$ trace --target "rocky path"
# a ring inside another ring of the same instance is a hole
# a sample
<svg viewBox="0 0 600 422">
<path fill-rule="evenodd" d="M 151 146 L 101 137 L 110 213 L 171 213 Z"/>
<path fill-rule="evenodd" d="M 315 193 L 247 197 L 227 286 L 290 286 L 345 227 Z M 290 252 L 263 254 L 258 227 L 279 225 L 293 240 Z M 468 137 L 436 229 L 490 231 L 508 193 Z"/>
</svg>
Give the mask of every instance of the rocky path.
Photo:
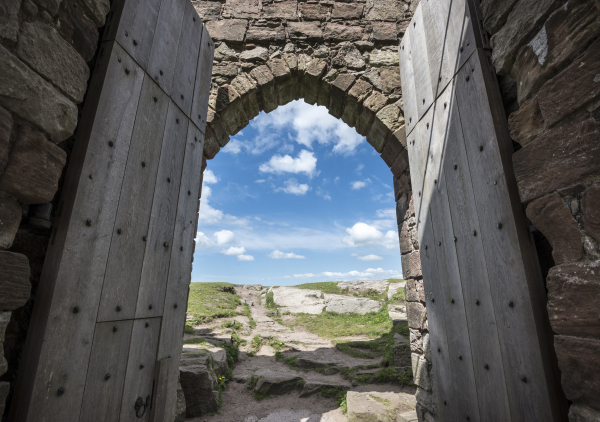
<svg viewBox="0 0 600 422">
<path fill-rule="evenodd" d="M 374 366 L 382 358 L 368 359 L 353 357 L 337 349 L 331 341 L 309 332 L 301 327 L 290 328 L 278 323 L 273 317 L 275 311 L 265 308 L 265 295 L 259 301 L 260 291 L 237 287 L 236 291 L 250 307 L 250 315 L 257 325 L 252 329 L 248 326 L 249 320 L 245 315 L 228 318 L 243 324 L 243 328 L 236 332 L 247 344 L 241 348 L 240 361 L 233 368 L 233 381 L 228 383 L 222 394 L 222 405 L 218 413 L 211 416 L 203 416 L 185 420 L 196 422 L 341 422 L 369 421 L 368 414 L 378 411 L 389 415 L 391 421 L 416 421 L 416 413 L 414 417 L 414 387 L 402 387 L 396 384 L 373 384 L 361 385 L 355 381 L 351 382 L 341 375 L 341 371 L 348 368 Z M 275 349 L 268 344 L 262 345 L 255 355 L 245 353 L 252 351 L 252 340 L 256 334 L 266 339 L 270 337 L 285 344 L 286 348 L 282 355 L 295 358 L 294 369 L 275 357 Z M 228 329 L 215 329 L 215 321 L 195 328 L 197 333 L 211 333 L 205 338 L 228 338 Z M 349 391 L 348 413 L 344 415 L 335 397 L 324 397 L 322 391 L 329 392 Z M 183 349 L 189 353 L 199 346 L 187 345 Z M 356 337 L 347 340 L 366 340 L 366 338 Z"/>
</svg>

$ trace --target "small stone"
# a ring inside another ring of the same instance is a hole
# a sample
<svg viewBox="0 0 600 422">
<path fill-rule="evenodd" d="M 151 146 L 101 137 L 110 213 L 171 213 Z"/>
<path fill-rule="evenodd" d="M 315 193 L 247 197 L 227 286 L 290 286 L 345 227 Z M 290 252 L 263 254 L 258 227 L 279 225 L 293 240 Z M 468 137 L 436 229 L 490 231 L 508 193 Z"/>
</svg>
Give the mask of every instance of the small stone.
<svg viewBox="0 0 600 422">
<path fill-rule="evenodd" d="M 399 60 L 399 54 L 397 51 L 383 50 L 373 50 L 369 55 L 369 64 L 376 67 L 385 66 L 398 66 Z"/>
<path fill-rule="evenodd" d="M 366 34 L 363 32 L 363 28 L 361 26 L 345 25 L 338 24 L 332 23 L 327 23 L 323 32 L 323 36 L 326 41 L 332 41 L 336 42 L 347 41 L 356 41 L 360 40 L 364 38 Z"/>
<path fill-rule="evenodd" d="M 299 39 L 314 40 L 318 40 L 323 38 L 323 31 L 317 22 L 288 22 L 287 27 L 287 31 L 290 39 Z"/>
<path fill-rule="evenodd" d="M 394 42 L 398 40 L 398 30 L 395 22 L 372 22 L 373 30 L 373 39 L 377 41 L 394 41 Z"/>
<path fill-rule="evenodd" d="M 384 94 L 389 95 L 393 93 L 401 93 L 401 86 L 399 66 L 394 66 L 392 67 L 382 67 L 379 72 L 382 89 Z"/>
<path fill-rule="evenodd" d="M 419 302 L 408 302 L 407 307 L 408 325 L 410 328 L 417 329 L 421 330 L 426 329 L 425 326 L 427 318 L 426 310 L 424 306 Z"/>
<path fill-rule="evenodd" d="M 359 3 L 351 3 L 335 2 L 334 5 L 331 18 L 336 19 L 341 19 L 345 20 L 350 19 L 359 19 L 362 17 L 364 9 L 364 5 Z"/>
<path fill-rule="evenodd" d="M 340 67 L 346 67 L 350 69 L 354 69 L 358 70 L 363 69 L 366 65 L 359 51 L 354 44 L 350 43 L 345 43 L 340 49 L 338 53 L 332 61 L 332 65 Z"/>
<path fill-rule="evenodd" d="M 568 418 L 570 422 L 600 422 L 600 411 L 595 410 L 585 405 L 577 403 L 575 403 L 570 406 L 569 411 Z"/>
<path fill-rule="evenodd" d="M 53 19 L 52 20 L 52 16 L 45 10 L 41 10 L 43 11 L 40 13 L 41 18 L 45 21 L 49 23 L 51 23 Z"/>
<path fill-rule="evenodd" d="M 294 53 L 296 48 L 295 49 L 295 45 L 292 43 L 287 43 L 284 48 L 283 51 L 283 53 Z"/>
<path fill-rule="evenodd" d="M 238 74 L 238 68 L 235 64 L 232 64 L 228 65 L 224 65 L 226 66 L 221 65 L 219 66 L 217 65 L 213 66 L 212 71 L 212 76 L 222 76 L 227 78 L 231 78 L 237 76 Z"/>
<path fill-rule="evenodd" d="M 280 25 L 276 27 L 250 26 L 247 32 L 246 37 L 246 41 L 249 42 L 263 43 L 271 41 L 272 42 L 281 42 L 286 40 L 286 33 L 284 27 Z"/>
<path fill-rule="evenodd" d="M 259 17 L 260 12 L 259 7 L 259 0 L 228 0 L 224 5 L 223 11 L 223 15 L 228 17 L 235 18 L 255 18 Z"/>
<path fill-rule="evenodd" d="M 255 372 L 255 376 L 260 377 L 254 389 L 254 392 L 265 395 L 282 395 L 290 392 L 296 389 L 298 385 L 298 381 L 302 379 L 300 376 L 290 373 L 282 373 L 272 372 L 263 369 Z"/>
<path fill-rule="evenodd" d="M 405 3 L 398 0 L 367 0 L 365 18 L 370 21 L 396 21 L 401 19 L 404 17 L 404 13 L 408 10 L 408 5 Z M 412 3 L 418 3 L 417 1 Z"/>
<path fill-rule="evenodd" d="M 315 57 L 320 58 L 324 58 L 329 56 L 329 48 L 324 45 L 319 45 L 319 47 L 314 51 L 312 55 Z"/>
<path fill-rule="evenodd" d="M 421 264 L 419 251 L 415 251 L 401 256 L 403 272 L 405 278 L 414 278 L 422 276 L 421 268 Z M 409 317 L 411 312 L 409 311 Z"/>
<path fill-rule="evenodd" d="M 229 47 L 224 41 L 214 52 L 214 60 L 219 61 L 237 61 L 237 57 L 238 53 L 234 50 Z"/>
<path fill-rule="evenodd" d="M 303 3 L 300 7 L 301 12 L 303 20 L 325 20 L 331 8 L 328 6 L 322 4 L 308 3 Z"/>
<path fill-rule="evenodd" d="M 257 47 L 251 50 L 246 50 L 241 53 L 240 58 L 241 60 L 250 61 L 266 61 L 268 58 L 268 50 L 263 47 Z"/>
<path fill-rule="evenodd" d="M 24 0 L 22 4 L 22 10 L 27 14 L 30 16 L 35 16 L 38 12 L 38 7 L 30 0 Z"/>
<path fill-rule="evenodd" d="M 110 9 L 110 0 L 79 0 L 79 3 L 82 4 L 87 13 L 88 16 L 93 20 L 97 27 L 102 27 L 105 23 L 105 19 Z"/>
<path fill-rule="evenodd" d="M 354 43 L 360 51 L 363 51 L 372 49 L 374 47 L 374 43 L 368 41 L 360 40 L 362 41 L 358 41 L 354 42 Z"/>
<path fill-rule="evenodd" d="M 279 2 L 267 4 L 266 1 L 263 5 L 263 9 L 262 14 L 264 18 L 271 19 L 283 19 L 293 21 L 298 20 L 298 4 L 297 0 L 288 0 Z"/>
</svg>

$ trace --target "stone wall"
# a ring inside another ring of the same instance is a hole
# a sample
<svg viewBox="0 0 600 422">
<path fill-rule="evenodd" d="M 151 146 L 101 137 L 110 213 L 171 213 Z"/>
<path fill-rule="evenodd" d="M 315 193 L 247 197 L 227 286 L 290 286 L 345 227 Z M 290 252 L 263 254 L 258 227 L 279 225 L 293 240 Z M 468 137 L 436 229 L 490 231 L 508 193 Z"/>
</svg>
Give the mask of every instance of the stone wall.
<svg viewBox="0 0 600 422">
<path fill-rule="evenodd" d="M 540 261 L 548 292 L 548 309 L 562 386 L 567 399 L 572 402 L 569 412 L 570 422 L 600 421 L 600 322 L 598 307 L 600 296 L 600 2 L 595 0 L 513 0 L 502 2 L 483 0 L 484 26 L 491 36 L 493 63 L 499 76 L 512 139 L 516 142 L 513 164 L 522 203 L 533 226 Z"/>
<path fill-rule="evenodd" d="M 73 140 L 72 136 L 77 125 L 79 110 L 87 89 L 88 80 L 99 38 L 99 28 L 103 25 L 110 6 L 109 0 L 0 0 L 0 340 L 3 344 L 0 354 L 0 418 L 4 412 L 11 385 L 18 369 L 20 352 L 25 339 L 29 318 L 47 247 L 54 213 L 53 204 Z"/>
</svg>

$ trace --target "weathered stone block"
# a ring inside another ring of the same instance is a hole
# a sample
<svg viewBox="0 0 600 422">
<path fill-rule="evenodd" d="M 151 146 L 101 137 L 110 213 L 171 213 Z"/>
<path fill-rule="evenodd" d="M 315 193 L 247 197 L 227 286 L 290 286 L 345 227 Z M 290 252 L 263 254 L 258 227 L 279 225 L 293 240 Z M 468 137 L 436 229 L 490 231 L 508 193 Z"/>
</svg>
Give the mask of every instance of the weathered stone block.
<svg viewBox="0 0 600 422">
<path fill-rule="evenodd" d="M 203 150 L 203 156 L 209 159 L 213 159 L 220 150 L 220 146 L 217 139 L 216 135 L 211 127 L 207 124 L 206 129 L 205 140 Z"/>
<path fill-rule="evenodd" d="M 287 29 L 288 35 L 290 39 L 297 39 L 318 40 L 323 38 L 323 31 L 317 22 L 288 22 Z"/>
<path fill-rule="evenodd" d="M 555 333 L 581 337 L 589 337 L 600 339 L 600 320 L 598 316 L 598 303 L 600 303 L 600 261 L 589 263 L 575 263 L 559 265 L 550 269 L 547 278 L 548 300 L 547 306 L 551 325 Z"/>
<path fill-rule="evenodd" d="M 0 176 L 5 168 L 8 161 L 9 152 L 10 148 L 10 139 L 12 131 L 13 119 L 11 113 L 4 108 L 0 107 Z"/>
<path fill-rule="evenodd" d="M 186 410 L 185 395 L 182 387 L 180 382 L 178 380 L 176 394 L 177 398 L 176 399 L 176 403 L 175 418 L 173 422 L 185 422 Z"/>
<path fill-rule="evenodd" d="M 399 53 L 394 50 L 374 50 L 369 53 L 369 64 L 374 67 L 389 66 L 399 66 Z"/>
<path fill-rule="evenodd" d="M 371 93 L 373 89 L 373 86 L 364 80 L 357 80 L 348 93 L 348 95 L 342 118 L 345 123 L 352 127 L 357 125 L 357 119 L 362 108 L 361 104 Z M 357 131 L 365 137 L 368 126 L 361 131 L 360 132 L 357 126 Z"/>
<path fill-rule="evenodd" d="M 436 414 L 436 400 L 435 396 L 431 393 L 421 388 L 417 388 L 415 396 L 417 403 L 426 409 L 431 413 Z"/>
<path fill-rule="evenodd" d="M 281 26 L 273 27 L 251 26 L 248 29 L 246 36 L 246 41 L 249 42 L 265 43 L 268 42 L 280 42 L 285 41 L 286 37 L 285 27 Z"/>
<path fill-rule="evenodd" d="M 298 58 L 295 54 L 291 53 L 287 53 L 282 56 L 291 72 L 294 77 L 298 74 Z"/>
<path fill-rule="evenodd" d="M 552 78 L 581 51 L 588 46 L 600 35 L 600 10 L 593 2 L 586 0 L 569 0 L 565 5 L 552 13 L 542 28 L 530 42 L 519 50 L 511 74 L 517 83 L 518 89 L 518 100 L 521 104 L 537 92 L 545 82 Z M 562 89 L 569 89 L 563 86 Z"/>
<path fill-rule="evenodd" d="M 344 108 L 345 99 L 350 88 L 353 84 L 356 78 L 354 75 L 348 74 L 340 74 L 335 80 L 332 84 L 331 89 L 329 107 L 329 113 L 335 117 L 339 119 L 342 115 Z"/>
<path fill-rule="evenodd" d="M 577 403 L 570 405 L 568 417 L 570 422 L 600 422 L 600 411 L 594 410 L 587 406 Z"/>
<path fill-rule="evenodd" d="M 393 358 L 393 363 L 396 368 L 405 368 L 411 366 L 411 346 L 408 340 L 405 339 L 401 342 L 396 342 L 392 348 Z"/>
<path fill-rule="evenodd" d="M 327 17 L 327 15 L 331 9 L 329 6 L 321 4 L 302 3 L 300 7 L 302 17 L 306 20 L 325 20 Z"/>
<path fill-rule="evenodd" d="M 198 354 L 183 354 L 182 357 L 179 370 L 180 376 L 180 382 L 185 396 L 186 408 L 186 415 L 188 418 L 193 417 L 197 417 L 218 411 L 218 395 L 216 377 L 210 363 L 209 357 Z"/>
<path fill-rule="evenodd" d="M 232 136 L 236 134 L 241 130 L 248 125 L 249 121 L 244 110 L 241 100 L 238 99 L 234 102 L 226 107 L 220 114 L 221 120 L 228 134 Z"/>
<path fill-rule="evenodd" d="M 508 122 L 511 138 L 523 146 L 527 145 L 531 141 L 543 133 L 545 124 L 538 103 L 537 98 L 532 98 L 524 103 L 518 110 L 510 115 Z"/>
<path fill-rule="evenodd" d="M 412 252 L 414 249 L 412 242 L 411 235 L 407 221 L 403 221 L 399 231 L 399 235 L 400 247 L 401 254 L 406 254 Z M 406 291 L 405 289 L 405 294 L 408 295 L 409 288 L 407 283 Z M 414 284 L 414 279 L 413 282 Z"/>
<path fill-rule="evenodd" d="M 398 37 L 398 31 L 397 26 L 395 22 L 372 22 L 373 32 L 373 40 L 380 41 L 397 41 Z"/>
<path fill-rule="evenodd" d="M 231 83 L 231 86 L 240 94 L 245 113 L 248 119 L 252 119 L 259 115 L 260 109 L 258 98 L 258 91 L 256 85 L 245 72 L 235 78 Z"/>
<path fill-rule="evenodd" d="M 342 19 L 346 20 L 351 19 L 361 19 L 364 9 L 364 5 L 360 3 L 351 3 L 335 2 L 334 5 L 331 18 L 336 19 Z"/>
<path fill-rule="evenodd" d="M 347 42 L 340 49 L 337 54 L 332 61 L 333 66 L 340 67 L 346 67 L 350 69 L 354 69 L 359 70 L 364 68 L 366 64 L 361 54 L 354 44 Z"/>
<path fill-rule="evenodd" d="M 77 123 L 77 107 L 68 99 L 4 48 L 0 46 L 0 89 L 0 104 L 20 117 L 36 124 L 49 134 L 54 142 L 59 142 L 71 136 Z"/>
<path fill-rule="evenodd" d="M 403 176 L 405 172 L 408 168 L 409 162 L 408 157 L 408 153 L 406 149 L 402 148 L 400 152 L 392 165 L 391 170 L 395 177 L 399 179 Z M 392 138 L 391 137 L 389 143 L 394 139 L 394 142 L 396 142 L 394 138 Z"/>
<path fill-rule="evenodd" d="M 576 183 L 589 175 L 600 173 L 600 145 L 597 141 L 600 135 L 600 131 L 595 121 L 585 113 L 567 121 L 532 141 L 513 155 L 513 163 L 521 200 L 524 203 L 566 186 Z"/>
<path fill-rule="evenodd" d="M 407 279 L 405 295 L 407 301 L 425 302 L 426 298 L 425 297 L 424 288 L 422 280 Z"/>
<path fill-rule="evenodd" d="M 258 46 L 250 50 L 243 51 L 240 55 L 240 59 L 243 61 L 264 61 L 268 60 L 269 55 L 268 53 L 268 49 L 263 47 Z"/>
<path fill-rule="evenodd" d="M 249 18 L 258 18 L 260 13 L 259 6 L 259 0 L 227 0 L 223 8 L 223 16 L 227 17 L 236 18 L 240 18 L 244 19 Z"/>
<path fill-rule="evenodd" d="M 274 82 L 275 78 L 269 69 L 265 64 L 251 70 L 250 75 L 257 83 L 259 90 L 259 101 L 261 105 L 261 109 L 269 112 L 275 109 L 279 106 L 278 101 L 277 93 L 275 90 Z"/>
<path fill-rule="evenodd" d="M 63 0 L 59 11 L 58 18 L 60 24 L 57 29 L 62 37 L 73 46 L 87 63 L 94 57 L 98 43 L 99 34 L 95 23 L 84 13 L 77 0 Z"/>
<path fill-rule="evenodd" d="M 420 255 L 419 251 L 414 251 L 404 255 L 402 255 L 402 264 L 403 274 L 404 278 L 416 278 L 422 276 L 421 266 Z"/>
<path fill-rule="evenodd" d="M 276 18 L 280 19 L 291 20 L 293 21 L 298 20 L 298 4 L 297 0 L 287 0 L 289 1 L 284 1 L 267 4 L 263 4 L 263 17 L 268 19 L 272 19 Z"/>
<path fill-rule="evenodd" d="M 232 78 L 238 75 L 238 67 L 234 64 L 230 64 L 226 65 L 216 65 L 212 67 L 212 76 L 222 76 L 226 78 Z"/>
<path fill-rule="evenodd" d="M 93 20 L 97 27 L 104 26 L 106 17 L 110 9 L 110 0 L 80 0 L 80 4 L 82 4 L 87 13 L 88 16 Z"/>
<path fill-rule="evenodd" d="M 595 185 L 584 192 L 581 201 L 581 212 L 585 231 L 593 237 L 596 241 L 600 243 L 600 185 Z"/>
<path fill-rule="evenodd" d="M 22 215 L 22 211 L 21 206 L 15 199 L 0 192 L 0 249 L 8 249 L 12 244 L 20 223 Z"/>
<path fill-rule="evenodd" d="M 535 33 L 539 30 L 549 15 L 553 11 L 562 5 L 562 0 L 520 0 L 511 12 L 508 17 L 506 25 L 491 37 L 490 41 L 492 48 L 492 60 L 498 74 L 503 75 L 509 73 L 514 61 L 519 48 Z"/>
<path fill-rule="evenodd" d="M 404 149 L 397 139 L 390 139 L 384 148 L 381 154 L 381 157 L 388 166 L 388 167 L 392 167 L 396 159 L 402 150 Z M 400 176 L 395 174 L 394 174 L 395 177 Z"/>
<path fill-rule="evenodd" d="M 18 14 L 21 4 L 21 0 L 2 0 L 0 3 L 0 38 L 7 39 L 16 42 L 19 28 Z"/>
<path fill-rule="evenodd" d="M 409 329 L 410 334 L 411 352 L 420 355 L 424 354 L 423 353 L 423 341 L 422 336 L 420 331 L 416 329 Z"/>
<path fill-rule="evenodd" d="M 20 126 L 17 140 L 11 151 L 5 171 L 0 178 L 0 188 L 14 197 L 24 204 L 33 204 L 50 202 L 53 198 L 58 186 L 58 182 L 66 161 L 66 154 L 62 149 L 47 141 L 43 134 L 32 129 L 28 126 Z"/>
<path fill-rule="evenodd" d="M 552 193 L 532 201 L 527 207 L 526 213 L 528 217 L 532 222 L 546 237 L 549 241 L 552 247 L 552 254 L 556 264 L 579 260 L 583 255 L 583 251 L 581 241 L 581 235 L 575 221 L 572 217 L 570 212 L 565 205 L 560 195 L 556 193 Z"/>
<path fill-rule="evenodd" d="M 399 66 L 393 66 L 391 67 L 382 67 L 379 72 L 383 92 L 388 95 L 394 93 L 401 93 L 401 82 L 400 77 Z"/>
<path fill-rule="evenodd" d="M 365 39 L 369 36 L 364 32 L 363 27 L 359 26 L 344 25 L 333 23 L 327 23 L 323 32 L 323 36 L 325 40 L 330 41 L 336 42 L 347 41 L 356 41 Z"/>
<path fill-rule="evenodd" d="M 220 16 L 222 5 L 219 1 L 191 1 L 196 11 L 204 23 L 209 21 L 218 19 Z"/>
<path fill-rule="evenodd" d="M 306 68 L 303 80 L 303 86 L 304 100 L 310 104 L 315 104 L 318 98 L 320 82 L 326 70 L 328 64 L 324 61 L 319 59 L 315 59 L 308 64 Z"/>
<path fill-rule="evenodd" d="M 213 91 L 209 97 L 209 105 L 214 111 L 220 112 L 237 100 L 241 98 L 239 94 L 231 85 L 224 85 L 219 87 L 216 91 Z"/>
<path fill-rule="evenodd" d="M 406 196 L 411 190 L 410 173 L 406 171 L 398 178 L 394 178 L 394 192 L 395 190 L 397 204 L 399 204 L 400 198 L 405 198 Z"/>
<path fill-rule="evenodd" d="M 538 93 L 538 103 L 547 126 L 552 126 L 577 109 L 600 96 L 600 77 L 598 71 L 600 67 L 600 39 L 597 39 L 588 49 L 581 59 L 577 60 L 566 69 L 551 80 L 545 83 Z"/>
<path fill-rule="evenodd" d="M 214 61 L 237 61 L 238 57 L 238 53 L 233 49 L 228 46 L 224 41 L 214 52 Z"/>
<path fill-rule="evenodd" d="M 505 24 L 510 12 L 519 0 L 508 0 L 499 2 L 495 0 L 482 0 L 480 6 L 484 17 L 483 22 L 485 30 L 489 32 L 491 36 L 496 33 Z"/>
<path fill-rule="evenodd" d="M 398 129 L 400 124 L 399 122 L 400 112 L 399 108 L 395 104 L 391 104 L 384 107 L 380 110 L 377 113 L 373 123 L 367 135 L 367 141 L 375 148 L 377 152 L 381 153 L 388 140 L 392 133 Z"/>
<path fill-rule="evenodd" d="M 248 21 L 244 19 L 226 19 L 228 20 L 211 21 L 206 23 L 206 28 L 209 34 L 214 41 L 242 42 L 246 33 Z"/>
<path fill-rule="evenodd" d="M 0 297 L 0 311 L 11 311 L 22 306 L 29 300 L 31 291 L 29 262 L 26 256 L 17 253 L 5 251 L 0 251 L 0 271 L 2 275 L 0 279 L 0 290 L 2 294 Z"/>
<path fill-rule="evenodd" d="M 424 359 L 418 355 L 414 354 L 412 355 L 413 361 L 412 365 L 413 367 L 413 381 L 415 385 L 427 391 L 432 391 L 432 384 L 429 363 Z"/>
<path fill-rule="evenodd" d="M 561 375 L 561 383 L 566 397 L 571 401 L 584 404 L 596 410 L 600 410 L 600 404 L 597 399 L 600 397 L 600 379 L 597 375 L 600 371 L 600 341 L 560 335 L 554 337 L 554 343 Z"/>
<path fill-rule="evenodd" d="M 290 78 L 291 72 L 286 63 L 285 60 L 278 58 L 273 58 L 266 63 L 269 68 L 275 79 L 278 83 Z"/>
<path fill-rule="evenodd" d="M 56 15 L 61 4 L 62 0 L 34 0 L 34 4 L 35 3 L 45 9 L 49 14 L 52 17 Z"/>
<path fill-rule="evenodd" d="M 395 21 L 404 17 L 404 13 L 408 10 L 408 5 L 405 3 L 398 0 L 367 0 L 366 7 L 366 13 L 365 15 L 366 19 L 373 21 Z"/>
<path fill-rule="evenodd" d="M 4 312 L 0 311 L 0 342 L 4 343 L 5 339 L 5 335 L 6 329 L 10 321 L 11 317 L 11 312 Z M 4 374 L 8 368 L 8 364 L 4 356 L 4 351 L 2 348 L 0 351 L 0 374 Z M 4 407 L 4 400 L 6 400 L 6 396 L 4 396 L 3 386 L 0 384 L 0 400 L 0 407 Z"/>
</svg>

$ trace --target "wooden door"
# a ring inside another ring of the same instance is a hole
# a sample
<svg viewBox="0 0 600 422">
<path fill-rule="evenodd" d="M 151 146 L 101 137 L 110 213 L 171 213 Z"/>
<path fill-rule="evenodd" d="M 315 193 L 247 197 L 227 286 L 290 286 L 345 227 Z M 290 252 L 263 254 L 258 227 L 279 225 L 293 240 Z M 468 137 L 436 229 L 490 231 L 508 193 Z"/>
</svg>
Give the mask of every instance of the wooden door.
<svg viewBox="0 0 600 422">
<path fill-rule="evenodd" d="M 214 45 L 189 0 L 115 0 L 112 5 L 70 160 L 57 217 L 37 295 L 10 414 L 10 421 L 170 421 L 174 417 L 177 379 L 196 230 L 204 135 L 207 108 Z"/>
<path fill-rule="evenodd" d="M 399 48 L 402 86 L 407 126 L 407 142 L 425 292 L 433 365 L 434 390 L 439 420 L 451 422 L 463 420 L 487 422 L 560 420 L 555 379 L 550 360 L 551 340 L 545 308 L 545 293 L 532 240 L 520 202 L 511 163 L 512 147 L 485 35 L 476 2 L 471 0 L 421 0 Z"/>
</svg>

